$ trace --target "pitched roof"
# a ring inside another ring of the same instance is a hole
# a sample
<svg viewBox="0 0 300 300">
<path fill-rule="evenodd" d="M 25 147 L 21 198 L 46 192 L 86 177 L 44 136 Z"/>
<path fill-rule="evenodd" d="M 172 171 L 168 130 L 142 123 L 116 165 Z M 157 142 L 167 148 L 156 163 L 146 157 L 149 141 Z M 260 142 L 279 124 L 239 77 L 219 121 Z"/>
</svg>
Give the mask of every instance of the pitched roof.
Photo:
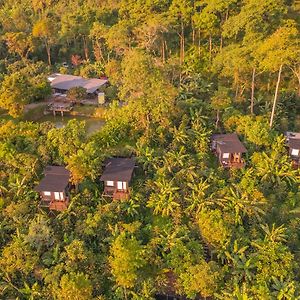
<svg viewBox="0 0 300 300">
<path fill-rule="evenodd" d="M 129 182 L 131 179 L 135 164 L 135 159 L 133 158 L 110 158 L 105 161 L 105 168 L 102 175 L 100 179 L 102 181 L 122 181 Z"/>
<path fill-rule="evenodd" d="M 221 152 L 226 153 L 246 153 L 247 151 L 246 149 L 239 139 L 236 133 L 232 133 L 230 134 L 216 134 L 212 135 L 212 141 L 216 141 L 218 145 Z"/>
<path fill-rule="evenodd" d="M 98 79 L 96 78 L 88 79 L 78 76 L 62 74 L 57 73 L 49 76 L 48 79 L 50 82 L 52 88 L 64 90 L 68 90 L 74 87 L 82 87 L 86 89 L 88 94 L 89 93 L 93 93 L 99 88 L 108 82 L 108 80 L 104 79 Z"/>
<path fill-rule="evenodd" d="M 286 132 L 285 135 L 287 139 L 292 138 L 296 139 L 300 139 L 300 131 L 299 133 L 297 132 Z"/>
<path fill-rule="evenodd" d="M 47 166 L 44 171 L 44 177 L 40 182 L 35 188 L 36 191 L 41 192 L 45 191 L 54 192 L 62 192 L 67 186 L 69 182 L 70 176 L 70 172 L 66 169 L 64 167 L 58 166 Z"/>
<path fill-rule="evenodd" d="M 295 149 L 300 149 L 300 133 L 296 132 L 286 132 L 285 134 L 287 141 L 289 147 Z"/>
<path fill-rule="evenodd" d="M 300 149 L 300 139 L 292 138 L 291 137 L 288 141 L 288 144 L 290 148 L 295 149 Z"/>
</svg>

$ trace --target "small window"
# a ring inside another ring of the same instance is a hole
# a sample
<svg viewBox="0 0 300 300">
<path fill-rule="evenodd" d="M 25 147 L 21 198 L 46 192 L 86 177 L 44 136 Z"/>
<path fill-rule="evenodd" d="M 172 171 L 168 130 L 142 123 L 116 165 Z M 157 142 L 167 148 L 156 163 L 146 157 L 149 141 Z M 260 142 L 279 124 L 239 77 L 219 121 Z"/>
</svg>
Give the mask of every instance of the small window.
<svg viewBox="0 0 300 300">
<path fill-rule="evenodd" d="M 54 194 L 55 200 L 60 200 L 60 193 L 59 192 L 55 192 Z"/>
<path fill-rule="evenodd" d="M 299 156 L 299 149 L 292 149 L 291 155 L 295 156 Z"/>
<path fill-rule="evenodd" d="M 224 159 L 228 159 L 230 155 L 229 153 L 223 153 L 223 157 Z"/>
<path fill-rule="evenodd" d="M 46 196 L 51 196 L 51 192 L 47 191 L 45 191 L 44 194 Z"/>
<path fill-rule="evenodd" d="M 117 185 L 118 190 L 126 190 L 127 188 L 127 183 L 125 182 L 119 181 L 118 180 Z"/>
<path fill-rule="evenodd" d="M 114 182 L 112 181 L 108 181 L 107 180 L 106 185 L 109 186 L 113 187 L 114 186 Z"/>
</svg>

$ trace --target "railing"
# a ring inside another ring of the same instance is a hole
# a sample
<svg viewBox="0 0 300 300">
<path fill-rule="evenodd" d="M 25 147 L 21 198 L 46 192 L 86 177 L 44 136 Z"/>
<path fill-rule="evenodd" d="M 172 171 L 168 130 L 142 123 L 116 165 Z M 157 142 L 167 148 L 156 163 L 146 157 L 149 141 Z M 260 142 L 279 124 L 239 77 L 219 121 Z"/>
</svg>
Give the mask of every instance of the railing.
<svg viewBox="0 0 300 300">
<path fill-rule="evenodd" d="M 245 162 L 242 160 L 239 162 L 230 161 L 227 163 L 222 163 L 223 167 L 226 168 L 243 168 L 245 166 Z"/>
<path fill-rule="evenodd" d="M 69 204 L 69 199 L 67 198 L 63 201 L 59 201 L 53 200 L 49 201 L 41 200 L 39 205 L 41 206 L 39 207 L 46 207 L 50 209 L 51 210 L 56 210 L 61 211 L 67 209 L 67 208 Z"/>
<path fill-rule="evenodd" d="M 125 200 L 129 198 L 129 191 L 120 191 L 116 190 L 113 194 L 113 199 L 119 200 L 123 200 L 123 199 Z"/>
<path fill-rule="evenodd" d="M 109 188 L 105 188 L 103 193 L 102 196 L 107 197 L 113 198 L 113 199 L 117 200 L 128 199 L 130 194 L 130 192 L 129 190 L 125 191 L 114 189 Z"/>
</svg>

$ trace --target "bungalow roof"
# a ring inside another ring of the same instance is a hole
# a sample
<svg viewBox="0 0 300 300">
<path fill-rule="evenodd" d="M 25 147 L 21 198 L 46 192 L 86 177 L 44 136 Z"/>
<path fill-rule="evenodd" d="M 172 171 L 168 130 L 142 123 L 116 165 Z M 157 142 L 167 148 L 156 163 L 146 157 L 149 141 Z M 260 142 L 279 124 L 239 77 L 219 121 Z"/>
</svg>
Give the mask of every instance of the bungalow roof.
<svg viewBox="0 0 300 300">
<path fill-rule="evenodd" d="M 123 181 L 128 182 L 131 180 L 133 171 L 135 166 L 135 159 L 133 158 L 110 158 L 105 161 L 105 168 L 102 175 L 100 179 L 102 181 Z"/>
</svg>

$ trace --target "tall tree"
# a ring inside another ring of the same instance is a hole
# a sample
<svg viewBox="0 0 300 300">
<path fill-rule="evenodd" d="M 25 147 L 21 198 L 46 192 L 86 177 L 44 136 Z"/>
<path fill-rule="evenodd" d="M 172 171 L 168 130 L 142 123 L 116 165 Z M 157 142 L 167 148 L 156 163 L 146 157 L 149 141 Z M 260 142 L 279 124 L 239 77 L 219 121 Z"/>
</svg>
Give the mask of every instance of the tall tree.
<svg viewBox="0 0 300 300">
<path fill-rule="evenodd" d="M 51 65 L 51 48 L 52 46 L 55 42 L 57 38 L 57 29 L 55 25 L 55 20 L 53 20 L 49 18 L 44 18 L 39 20 L 35 23 L 33 27 L 32 32 L 33 37 L 35 37 L 40 38 L 43 42 L 46 49 L 48 60 L 48 64 Z"/>
<path fill-rule="evenodd" d="M 257 51 L 257 54 L 260 59 L 261 68 L 265 70 L 278 72 L 276 86 L 274 95 L 273 104 L 270 120 L 270 127 L 272 127 L 274 119 L 276 106 L 283 67 L 286 66 L 292 65 L 294 61 L 299 61 L 299 56 L 300 52 L 299 47 L 299 32 L 296 25 L 295 21 L 291 20 L 287 20 L 284 25 L 279 28 L 269 37 L 264 41 Z"/>
</svg>

